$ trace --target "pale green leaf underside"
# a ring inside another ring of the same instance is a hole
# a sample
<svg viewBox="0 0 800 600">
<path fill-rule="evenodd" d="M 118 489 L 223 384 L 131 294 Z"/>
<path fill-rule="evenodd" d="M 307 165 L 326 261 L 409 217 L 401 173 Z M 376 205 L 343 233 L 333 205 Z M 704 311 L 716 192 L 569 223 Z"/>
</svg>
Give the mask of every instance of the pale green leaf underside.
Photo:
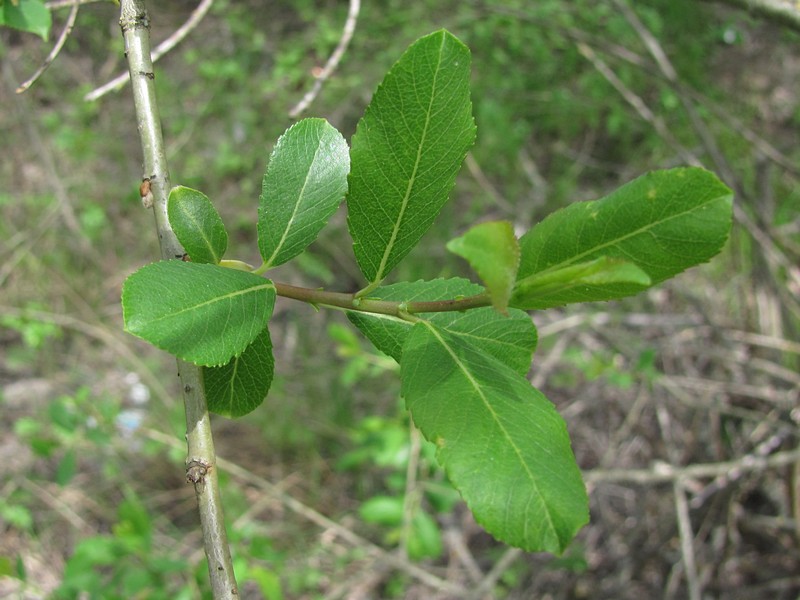
<svg viewBox="0 0 800 600">
<path fill-rule="evenodd" d="M 386 76 L 374 95 L 352 139 L 348 200 L 348 225 L 354 244 L 354 252 L 360 269 L 371 285 L 377 285 L 418 242 L 431 225 L 446 201 L 467 151 L 474 141 L 475 131 L 469 94 L 470 50 L 449 32 L 440 31 L 424 37 L 412 44 Z"/>
<path fill-rule="evenodd" d="M 128 277 L 123 286 L 122 301 L 125 330 L 182 359 L 199 365 L 212 366 L 224 365 L 233 357 L 241 354 L 265 328 L 271 315 L 276 294 L 273 282 L 252 274 L 212 265 L 173 260 L 149 264 Z"/>
<path fill-rule="evenodd" d="M 347 144 L 339 132 L 323 119 L 313 118 L 300 121 L 287 130 L 279 139 L 273 151 L 263 180 L 258 219 L 258 246 L 266 267 L 280 265 L 301 253 L 317 236 L 344 198 L 350 162 Z"/>
<path fill-rule="evenodd" d="M 533 352 L 537 343 L 537 331 L 529 316 L 522 311 L 512 309 L 506 317 L 489 307 L 460 312 L 429 313 L 420 315 L 448 332 L 468 340 L 507 365 L 517 373 L 524 375 L 529 371 Z M 380 299 L 401 302 L 428 301 L 437 301 L 478 294 L 484 291 L 482 287 L 464 279 L 454 278 L 401 283 L 380 287 L 369 296 Z M 348 319 L 380 350 L 400 362 L 403 344 L 412 326 L 410 322 L 390 316 L 364 313 L 352 311 L 348 313 Z"/>
<path fill-rule="evenodd" d="M 623 284 L 633 286 L 643 290 L 651 285 L 650 277 L 635 264 L 616 258 L 601 257 L 590 261 L 576 264 L 559 269 L 533 274 L 518 282 L 514 291 L 513 301 L 516 305 L 527 306 L 535 304 L 539 305 L 563 299 L 565 295 L 576 289 L 580 290 L 588 286 L 606 286 Z"/>
<path fill-rule="evenodd" d="M 480 524 L 500 540 L 528 551 L 561 552 L 588 519 L 588 500 L 580 472 L 575 462 L 565 424 L 551 403 L 523 377 L 479 348 L 428 323 L 415 324 L 406 338 L 401 365 L 402 393 L 414 421 L 426 438 L 436 444 L 438 458 Z"/>
<path fill-rule="evenodd" d="M 189 256 L 192 262 L 215 264 L 219 263 L 227 249 L 228 236 L 221 218 L 210 200 L 202 193 L 196 190 L 182 186 L 177 186 L 170 191 L 167 207 L 169 222 L 177 238 Z"/>
<path fill-rule="evenodd" d="M 535 226 L 520 239 L 521 257 L 518 282 L 532 275 L 546 273 L 602 257 L 617 258 L 635 264 L 656 284 L 690 267 L 707 261 L 720 251 L 729 233 L 731 222 L 732 193 L 714 174 L 699 168 L 679 168 L 649 173 L 625 185 L 603 199 L 576 203 L 557 211 Z M 526 297 L 525 302 L 512 300 L 511 305 L 525 309 L 540 309 L 572 302 L 608 300 L 637 293 L 642 290 L 641 284 L 619 282 L 607 284 L 589 284 L 570 288 L 561 294 L 552 294 L 540 300 Z"/>
<path fill-rule="evenodd" d="M 268 328 L 265 328 L 240 356 L 233 358 L 228 364 L 218 367 L 202 367 L 202 373 L 208 408 L 211 412 L 232 418 L 243 416 L 261 405 L 268 392 L 273 379 L 274 363 L 271 340 Z"/>
<path fill-rule="evenodd" d="M 451 240 L 447 245 L 447 249 L 467 260 L 486 286 L 494 308 L 500 311 L 506 311 L 515 281 L 520 259 L 520 251 L 511 223 L 504 221 L 482 223 L 473 227 L 462 236 Z"/>
</svg>

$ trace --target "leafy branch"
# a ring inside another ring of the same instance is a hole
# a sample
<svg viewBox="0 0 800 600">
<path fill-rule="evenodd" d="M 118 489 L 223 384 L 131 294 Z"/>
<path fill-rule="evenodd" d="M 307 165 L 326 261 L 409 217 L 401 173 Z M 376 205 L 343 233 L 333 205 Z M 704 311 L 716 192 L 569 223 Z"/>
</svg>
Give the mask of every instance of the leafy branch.
<svg viewBox="0 0 800 600">
<path fill-rule="evenodd" d="M 183 388 L 187 431 L 187 480 L 194 484 L 199 510 L 205 549 L 213 593 L 216 599 L 234 598 L 238 596 L 237 587 L 225 528 L 210 418 L 206 400 L 202 368 L 179 356 L 178 373 Z M 143 0 L 122 0 L 120 22 L 123 34 L 137 120 L 143 152 L 144 171 L 152 194 L 157 236 L 160 242 L 162 259 L 183 255 L 183 248 L 170 225 L 167 207 L 167 192 L 169 188 L 169 175 L 155 91 L 149 34 L 149 20 Z M 166 293 L 163 298 L 152 303 L 150 307 L 164 314 L 180 300 Z M 158 327 L 158 335 L 177 335 L 176 330 L 169 331 L 168 320 L 163 320 Z M 155 288 L 142 288 L 142 294 L 149 295 L 157 292 L 166 283 L 162 280 Z M 158 264 L 171 265 L 176 263 L 163 262 Z"/>
<path fill-rule="evenodd" d="M 126 280 L 121 297 L 126 330 L 199 367 L 210 410 L 234 418 L 258 408 L 269 392 L 274 366 L 268 324 L 277 295 L 343 311 L 374 346 L 400 363 L 401 391 L 416 427 L 437 447 L 437 457 L 479 522 L 498 539 L 529 551 L 562 552 L 588 519 L 588 499 L 564 421 L 551 402 L 526 379 L 538 338 L 527 312 L 571 303 L 612 300 L 636 294 L 716 255 L 726 241 L 731 222 L 732 193 L 714 174 L 695 167 L 648 173 L 599 200 L 574 203 L 542 220 L 518 239 L 510 222 L 482 222 L 447 244 L 448 249 L 468 262 L 481 284 L 458 278 L 384 284 L 384 280 L 418 243 L 445 204 L 475 134 L 469 94 L 470 51 L 452 34 L 441 30 L 414 42 L 387 74 L 358 125 L 349 149 L 340 133 L 323 119 L 303 119 L 288 129 L 275 144 L 262 184 L 257 221 L 258 245 L 263 263 L 256 268 L 227 257 L 227 232 L 212 202 L 203 193 L 180 186 L 172 189 L 164 209 L 182 249 L 171 257 L 187 255 L 188 261 L 168 260 L 143 267 Z M 290 286 L 266 278 L 270 270 L 300 255 L 317 237 L 346 195 L 353 252 L 366 284 L 353 293 Z"/>
</svg>

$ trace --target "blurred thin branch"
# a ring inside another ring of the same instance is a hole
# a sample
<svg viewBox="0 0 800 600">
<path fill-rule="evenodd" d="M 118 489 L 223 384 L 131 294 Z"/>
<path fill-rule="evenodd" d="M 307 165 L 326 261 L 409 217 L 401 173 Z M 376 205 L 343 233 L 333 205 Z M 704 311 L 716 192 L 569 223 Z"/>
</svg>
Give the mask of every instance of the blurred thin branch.
<svg viewBox="0 0 800 600">
<path fill-rule="evenodd" d="M 76 20 L 80 3 L 79 0 L 72 0 L 72 7 L 67 19 L 67 21 L 56 43 L 50 53 L 45 59 L 42 64 L 33 75 L 16 89 L 16 93 L 23 93 L 43 74 L 52 63 L 58 55 L 63 47 L 73 28 Z"/>
<path fill-rule="evenodd" d="M 68 522 L 75 530 L 80 532 L 84 535 L 88 535 L 92 530 L 92 528 L 83 517 L 78 514 L 70 504 L 63 499 L 63 489 L 57 489 L 58 496 L 45 487 L 35 482 L 29 478 L 20 480 L 20 486 L 36 496 L 44 503 Z"/>
<path fill-rule="evenodd" d="M 511 566 L 523 553 L 520 549 L 514 548 L 509 548 L 495 564 L 491 570 L 467 598 L 469 600 L 479 600 L 492 592 L 497 582 Z"/>
<path fill-rule="evenodd" d="M 680 480 L 674 482 L 673 488 L 680 541 L 682 561 L 686 577 L 690 600 L 702 600 L 702 590 L 697 572 L 696 554 L 694 547 L 694 535 L 692 528 L 688 503 L 686 497 L 686 492 Z"/>
<path fill-rule="evenodd" d="M 505 14 L 524 21 L 530 22 L 542 27 L 556 28 L 564 35 L 575 42 L 582 42 L 588 45 L 596 52 L 615 57 L 641 69 L 652 77 L 666 80 L 673 86 L 675 91 L 685 94 L 713 114 L 732 131 L 738 133 L 766 156 L 795 176 L 800 176 L 800 169 L 797 164 L 731 112 L 680 81 L 667 75 L 644 57 L 624 46 L 610 42 L 607 37 L 598 36 L 574 27 L 562 27 L 523 11 L 500 6 L 485 6 L 486 10 L 500 14 Z M 674 74 L 675 70 L 668 62 L 666 55 L 658 46 L 653 49 L 659 55 L 659 62 L 657 66 L 666 67 L 666 74 Z M 640 23 L 637 33 L 642 35 L 644 26 Z M 652 34 L 647 33 L 653 41 Z"/>
<path fill-rule="evenodd" d="M 323 85 L 336 69 L 350 42 L 354 34 L 357 20 L 360 9 L 360 0 L 350 0 L 348 13 L 341 37 L 336 47 L 322 70 L 317 77 L 312 87 L 294 107 L 289 112 L 289 117 L 296 118 L 305 111 L 314 100 L 319 93 Z"/>
<path fill-rule="evenodd" d="M 73 242 L 79 245 L 82 255 L 97 266 L 101 264 L 98 255 L 91 249 L 91 244 L 81 226 L 79 217 L 76 212 L 74 194 L 71 194 L 57 166 L 57 155 L 52 136 L 41 135 L 42 122 L 34 117 L 35 112 L 29 104 L 31 101 L 28 96 L 12 95 L 10 105 L 4 105 L 5 111 L 11 108 L 15 119 L 24 126 L 27 140 L 34 150 L 44 173 L 44 179 L 56 200 L 55 204 L 64 226 L 70 231 Z M 2 61 L 2 76 L 4 81 L 11 83 L 16 81 L 12 61 Z M 31 247 L 35 241 L 34 235 L 22 238 L 21 248 Z M 5 269 L 0 272 L 0 282 L 3 282 Z M 36 230 L 44 232 L 41 222 Z M 49 215 L 45 218 L 50 219 Z"/>
<path fill-rule="evenodd" d="M 756 472 L 793 465 L 800 460 L 800 447 L 780 452 L 764 457 L 751 453 L 732 461 L 712 463 L 701 463 L 680 467 L 673 466 L 667 463 L 659 462 L 654 463 L 652 468 L 646 469 L 593 469 L 584 471 L 584 478 L 589 484 L 610 483 L 623 483 L 649 485 L 699 478 L 713 478 L 721 475 L 740 474 L 751 472 Z"/>
<path fill-rule="evenodd" d="M 45 3 L 45 7 L 49 10 L 54 10 L 62 8 L 70 7 L 74 4 L 80 4 L 80 5 L 104 2 L 108 4 L 109 0 L 51 0 Z"/>
<path fill-rule="evenodd" d="M 126 362 L 132 370 L 139 374 L 155 396 L 160 399 L 163 406 L 168 405 L 170 396 L 162 383 L 155 375 L 152 370 L 121 337 L 116 328 L 112 329 L 101 324 L 90 323 L 70 315 L 60 314 L 42 310 L 28 309 L 23 309 L 11 306 L 0 305 L 0 316 L 30 319 L 41 322 L 51 323 L 64 328 L 70 329 L 100 342 Z"/>
<path fill-rule="evenodd" d="M 409 425 L 409 457 L 406 472 L 406 483 L 404 491 L 402 529 L 399 550 L 401 556 L 409 558 L 407 542 L 413 535 L 413 517 L 420 507 L 422 491 L 419 485 L 419 475 L 418 471 L 422 444 L 422 434 L 410 420 Z"/>
<path fill-rule="evenodd" d="M 703 0 L 707 2 L 711 1 L 720 4 L 725 4 L 743 9 L 753 15 L 764 18 L 776 23 L 798 31 L 800 31 L 800 2 L 789 0 Z"/>
<path fill-rule="evenodd" d="M 483 191 L 492 198 L 495 204 L 499 206 L 506 214 L 513 215 L 515 211 L 514 207 L 508 202 L 486 176 L 483 170 L 475 158 L 473 153 L 471 152 L 466 155 L 465 163 L 468 170 Z"/>
<path fill-rule="evenodd" d="M 581 55 L 585 57 L 606 80 L 617 90 L 627 103 L 633 107 L 643 120 L 650 124 L 665 141 L 681 155 L 681 159 L 688 164 L 696 166 L 702 166 L 699 160 L 678 141 L 666 125 L 661 117 L 655 114 L 646 104 L 640 96 L 636 95 L 594 51 L 590 46 L 583 42 L 577 42 L 576 46 Z"/>
</svg>

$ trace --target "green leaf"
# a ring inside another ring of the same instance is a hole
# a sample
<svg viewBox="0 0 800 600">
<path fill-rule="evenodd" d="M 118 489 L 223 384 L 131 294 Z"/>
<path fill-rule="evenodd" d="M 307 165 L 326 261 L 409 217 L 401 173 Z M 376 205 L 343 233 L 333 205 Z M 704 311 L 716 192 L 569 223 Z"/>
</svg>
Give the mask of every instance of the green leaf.
<svg viewBox="0 0 800 600">
<path fill-rule="evenodd" d="M 0 555 L 0 577 L 15 577 L 15 570 L 12 565 L 12 562 L 9 556 Z"/>
<path fill-rule="evenodd" d="M 422 510 L 417 508 L 411 520 L 410 534 L 406 542 L 407 551 L 409 556 L 412 560 L 421 560 L 427 558 L 437 558 L 441 556 L 443 549 L 442 533 L 435 518 Z"/>
<path fill-rule="evenodd" d="M 414 325 L 405 342 L 401 366 L 402 393 L 414 421 L 426 438 L 436 444 L 438 458 L 480 524 L 500 540 L 529 551 L 561 552 L 588 519 L 588 500 L 580 472 L 575 462 L 565 424 L 551 403 L 523 377 L 495 358 L 465 340 L 424 321 Z"/>
<path fill-rule="evenodd" d="M 521 257 L 518 281 L 523 282 L 535 275 L 543 276 L 576 265 L 585 264 L 600 258 L 617 259 L 637 265 L 649 278 L 652 286 L 712 257 L 719 252 L 726 240 L 731 226 L 732 193 L 714 174 L 699 168 L 678 168 L 649 173 L 625 185 L 603 199 L 573 204 L 550 215 L 520 239 Z M 587 283 L 539 298 L 523 293 L 512 298 L 511 305 L 523 309 L 539 309 L 575 302 L 609 300 L 635 294 L 643 289 L 642 278 L 626 281 Z"/>
<path fill-rule="evenodd" d="M 32 533 L 33 525 L 33 518 L 31 512 L 26 506 L 10 504 L 10 498 L 6 498 L 5 502 L 0 507 L 0 516 L 8 526 L 27 531 Z"/>
<path fill-rule="evenodd" d="M 65 453 L 58 465 L 55 476 L 55 480 L 58 485 L 62 487 L 68 485 L 75 475 L 77 471 L 77 459 L 74 449 L 70 448 Z"/>
<path fill-rule="evenodd" d="M 251 273 L 211 265 L 171 260 L 147 265 L 128 277 L 123 286 L 122 295 L 123 315 L 125 330 L 182 359 L 199 365 L 214 366 L 225 365 L 233 356 L 239 356 L 265 328 L 271 315 L 276 293 L 272 282 Z"/>
<path fill-rule="evenodd" d="M 469 49 L 450 33 L 443 30 L 424 37 L 412 44 L 388 73 L 374 95 L 352 139 L 348 200 L 348 226 L 354 242 L 354 252 L 360 269 L 373 288 L 407 255 L 428 229 L 446 201 L 455 181 L 455 177 L 476 135 L 469 94 L 470 58 Z"/>
<path fill-rule="evenodd" d="M 529 316 L 523 311 L 511 309 L 508 316 L 503 316 L 493 309 L 488 307 L 461 312 L 426 313 L 421 315 L 439 327 L 474 343 L 521 375 L 526 375 L 530 368 L 531 357 L 537 343 L 537 331 Z M 437 301 L 478 294 L 484 291 L 482 287 L 464 279 L 454 278 L 429 281 L 405 282 L 378 288 L 371 294 L 382 300 L 405 302 L 424 301 Z M 412 327 L 411 322 L 386 315 L 373 314 L 351 311 L 346 315 L 378 349 L 400 362 L 405 339 Z"/>
<path fill-rule="evenodd" d="M 0 7 L 0 24 L 37 35 L 46 41 L 48 38 L 52 23 L 51 13 L 41 0 L 19 0 L 19 2 L 12 2 L 7 0 Z"/>
<path fill-rule="evenodd" d="M 579 292 L 587 286 L 607 286 L 617 284 L 630 284 L 643 290 L 651 285 L 650 277 L 637 265 L 620 259 L 601 257 L 594 260 L 572 265 L 559 269 L 534 274 L 518 282 L 514 291 L 513 302 L 518 305 L 529 306 L 535 304 L 547 303 L 549 298 L 559 299 L 578 288 Z"/>
<path fill-rule="evenodd" d="M 281 577 L 275 572 L 269 569 L 262 567 L 248 564 L 245 581 L 251 581 L 257 584 L 263 598 L 270 600 L 283 600 L 284 598 L 281 581 Z"/>
<path fill-rule="evenodd" d="M 495 309 L 505 313 L 513 289 L 520 260 L 520 251 L 511 223 L 504 221 L 482 223 L 473 227 L 462 236 L 451 240 L 447 245 L 447 249 L 467 260 L 485 284 Z"/>
<path fill-rule="evenodd" d="M 350 164 L 347 144 L 341 134 L 324 119 L 304 119 L 289 128 L 279 139 L 273 151 L 263 182 L 259 208 L 258 229 L 258 245 L 266 268 L 282 264 L 301 253 L 317 236 L 342 201 L 347 189 L 347 176 Z"/>
<path fill-rule="evenodd" d="M 231 418 L 242 416 L 252 411 L 260 405 L 266 397 L 273 379 L 274 365 L 271 340 L 268 328 L 265 328 L 240 356 L 232 358 L 229 363 L 220 367 L 203 367 L 202 373 L 209 411 Z"/>
<path fill-rule="evenodd" d="M 374 496 L 365 501 L 359 508 L 359 514 L 362 519 L 367 522 L 380 524 L 390 526 L 400 525 L 403 521 L 404 507 L 404 501 L 402 497 L 388 496 Z"/>
<path fill-rule="evenodd" d="M 202 193 L 196 190 L 181 186 L 176 186 L 170 192 L 167 206 L 169 222 L 177 238 L 189 256 L 192 262 L 201 263 L 218 264 L 227 250 L 228 236 L 221 218 L 210 200 Z"/>
</svg>

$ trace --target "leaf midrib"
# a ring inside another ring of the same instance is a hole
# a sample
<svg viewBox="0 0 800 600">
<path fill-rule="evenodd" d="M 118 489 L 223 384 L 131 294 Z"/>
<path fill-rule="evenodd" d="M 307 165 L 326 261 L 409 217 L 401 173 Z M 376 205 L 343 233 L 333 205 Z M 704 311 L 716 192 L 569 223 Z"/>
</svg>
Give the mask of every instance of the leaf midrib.
<svg viewBox="0 0 800 600">
<path fill-rule="evenodd" d="M 456 365 L 462 372 L 467 379 L 469 383 L 475 390 L 487 410 L 518 458 L 519 462 L 522 466 L 525 473 L 530 481 L 534 491 L 541 501 L 543 506 L 547 505 L 536 481 L 533 473 L 528 466 L 519 447 L 515 444 L 511 436 L 503 425 L 484 393 L 478 381 L 476 381 L 467 367 L 460 359 L 432 324 L 426 321 L 422 321 L 449 354 Z M 546 517 L 548 526 L 552 532 L 556 532 L 557 530 L 552 520 L 549 508 L 544 511 Z"/>
<path fill-rule="evenodd" d="M 318 156 L 322 145 L 321 138 L 318 142 L 317 147 L 314 153 L 314 157 L 309 166 L 296 202 L 289 220 L 284 230 L 283 234 L 274 251 L 265 264 L 263 268 L 269 268 L 282 248 L 288 235 L 296 216 L 307 186 L 309 181 L 310 174 Z"/>
<path fill-rule="evenodd" d="M 438 61 L 434 75 L 431 93 L 425 117 L 425 122 L 411 175 L 409 179 L 398 216 L 395 221 L 389 241 L 383 255 L 375 276 L 370 285 L 374 285 L 378 283 L 383 279 L 385 269 L 392 251 L 395 244 L 404 215 L 411 197 L 411 192 L 415 182 L 422 156 L 422 149 L 425 144 L 430 124 L 430 118 L 437 87 L 439 74 L 441 69 L 442 57 L 446 36 L 443 35 L 439 50 Z"/>
<path fill-rule="evenodd" d="M 234 357 L 232 368 L 233 367 L 228 386 L 229 399 L 229 403 L 228 409 L 231 414 L 233 414 L 234 403 L 235 393 L 235 383 L 238 373 L 241 356 Z"/>
<path fill-rule="evenodd" d="M 179 316 L 186 312 L 199 310 L 208 305 L 218 302 L 228 300 L 232 300 L 237 296 L 265 289 L 274 289 L 274 284 L 270 283 L 262 284 L 233 292 L 227 293 L 221 296 L 217 296 L 203 302 L 170 312 L 155 318 L 152 318 L 146 321 L 147 324 L 153 324 L 161 321 Z"/>
<path fill-rule="evenodd" d="M 545 269 L 538 271 L 534 271 L 528 274 L 523 278 L 517 280 L 520 282 L 534 275 L 538 276 L 559 269 L 570 266 L 574 263 L 578 262 L 585 257 L 611 246 L 619 244 L 630 238 L 647 232 L 647 230 L 670 221 L 687 215 L 709 204 L 716 202 L 730 194 L 724 194 L 716 196 L 701 204 L 696 205 L 689 209 L 673 215 L 655 223 L 650 223 L 633 231 L 628 234 L 608 241 L 558 263 L 549 266 Z M 600 202 L 599 199 L 593 202 Z"/>
<path fill-rule="evenodd" d="M 219 263 L 221 258 L 217 253 L 211 241 L 211 238 L 205 235 L 206 231 L 202 226 L 201 220 L 197 219 L 195 214 L 187 210 L 184 210 L 184 214 L 196 227 L 200 234 L 200 238 L 206 245 L 210 254 L 214 259 L 215 263 Z"/>
<path fill-rule="evenodd" d="M 465 338 L 479 345 L 487 341 L 493 342 L 501 346 L 514 350 L 519 350 L 523 346 L 491 336 L 482 336 L 477 334 L 473 331 L 467 332 L 451 328 L 452 323 L 447 325 L 435 324 L 445 330 L 451 335 Z M 378 313 L 362 313 L 359 311 L 350 311 L 370 319 L 385 320 L 404 326 L 409 330 L 413 327 L 414 323 L 399 317 Z M 534 350 L 530 350 L 531 355 Z"/>
</svg>

